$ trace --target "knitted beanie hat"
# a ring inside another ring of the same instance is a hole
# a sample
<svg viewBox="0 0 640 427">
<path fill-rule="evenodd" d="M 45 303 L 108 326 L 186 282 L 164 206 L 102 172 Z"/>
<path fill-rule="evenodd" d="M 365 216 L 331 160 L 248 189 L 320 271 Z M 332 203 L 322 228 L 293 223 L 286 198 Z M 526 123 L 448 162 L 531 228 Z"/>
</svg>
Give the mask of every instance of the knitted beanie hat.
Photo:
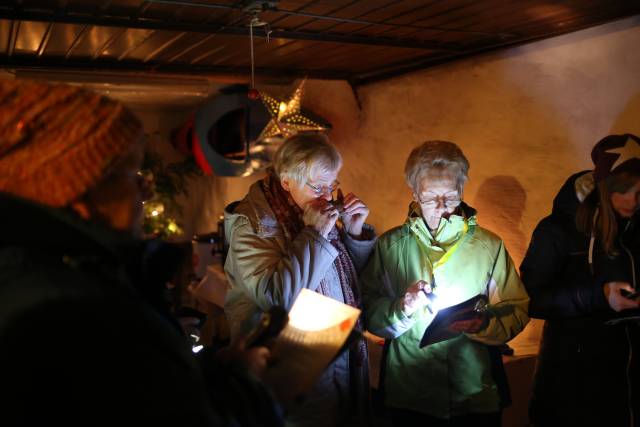
<svg viewBox="0 0 640 427">
<path fill-rule="evenodd" d="M 136 117 L 118 102 L 79 87 L 31 81 L 0 80 L 0 191 L 56 207 L 63 207 L 76 200 L 99 182 L 116 162 L 130 151 L 142 136 L 142 126 Z"/>
<path fill-rule="evenodd" d="M 592 159 L 595 166 L 594 175 L 595 181 L 598 182 L 610 175 L 614 173 L 629 172 L 640 175 L 640 140 L 637 136 L 630 134 L 624 134 L 622 135 L 609 135 L 600 140 L 594 147 L 591 154 Z"/>
</svg>

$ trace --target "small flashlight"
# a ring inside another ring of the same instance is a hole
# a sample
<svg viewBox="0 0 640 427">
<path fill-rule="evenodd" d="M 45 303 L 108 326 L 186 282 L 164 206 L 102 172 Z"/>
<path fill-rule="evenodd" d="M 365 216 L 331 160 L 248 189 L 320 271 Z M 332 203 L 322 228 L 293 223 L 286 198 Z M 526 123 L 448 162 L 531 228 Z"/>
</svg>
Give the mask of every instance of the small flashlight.
<svg viewBox="0 0 640 427">
<path fill-rule="evenodd" d="M 421 290 L 425 295 L 428 301 L 426 305 L 427 308 L 432 315 L 434 312 L 435 307 L 434 307 L 437 300 L 437 296 L 432 292 L 427 292 L 424 287 Z"/>
</svg>

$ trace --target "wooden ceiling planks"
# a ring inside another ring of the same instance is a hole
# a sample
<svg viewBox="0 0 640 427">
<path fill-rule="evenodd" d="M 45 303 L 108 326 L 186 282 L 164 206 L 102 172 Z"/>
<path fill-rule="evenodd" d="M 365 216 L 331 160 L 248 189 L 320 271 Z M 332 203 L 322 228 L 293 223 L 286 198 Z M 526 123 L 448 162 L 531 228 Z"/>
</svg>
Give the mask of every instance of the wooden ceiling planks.
<svg viewBox="0 0 640 427">
<path fill-rule="evenodd" d="M 640 3 L 636 0 L 570 0 L 559 2 L 540 0 L 282 0 L 273 2 L 277 8 L 259 13 L 258 19 L 269 24 L 271 39 L 267 42 L 264 28 L 255 28 L 255 63 L 259 74 L 343 78 L 355 82 L 366 82 L 464 56 L 564 33 L 640 13 Z M 239 0 L 11 0 L 0 3 L 0 67 L 58 67 L 62 65 L 84 69 L 116 68 L 126 70 L 181 73 L 240 73 L 247 79 L 250 66 L 248 26 L 251 16 L 243 10 L 244 3 Z"/>
</svg>

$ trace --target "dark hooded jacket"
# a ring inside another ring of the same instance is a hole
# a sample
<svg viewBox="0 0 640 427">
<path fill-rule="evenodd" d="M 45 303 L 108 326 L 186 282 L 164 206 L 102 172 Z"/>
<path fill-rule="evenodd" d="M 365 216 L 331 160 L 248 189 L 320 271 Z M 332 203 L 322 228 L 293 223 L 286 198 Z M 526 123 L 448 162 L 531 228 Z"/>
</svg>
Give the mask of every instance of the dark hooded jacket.
<svg viewBox="0 0 640 427">
<path fill-rule="evenodd" d="M 570 177 L 555 198 L 552 214 L 541 221 L 535 229 L 529 248 L 521 267 L 522 280 L 530 296 L 529 315 L 546 320 L 541 345 L 529 416 L 535 424 L 542 426 L 565 425 L 600 425 L 621 426 L 640 425 L 640 370 L 640 335 L 637 320 L 622 322 L 612 325 L 611 321 L 621 317 L 609 307 L 602 286 L 609 281 L 626 281 L 636 288 L 640 272 L 640 234 L 637 226 L 638 214 L 628 221 L 618 217 L 619 234 L 616 242 L 619 256 L 608 257 L 597 240 L 593 248 L 593 265 L 588 265 L 590 237 L 576 229 L 576 213 L 579 202 L 577 193 L 588 191 L 589 172 L 581 172 Z M 627 317 L 632 313 L 621 313 Z"/>
<path fill-rule="evenodd" d="M 0 237 L 0 378 L 2 389 L 0 424 L 4 426 L 41 425 L 169 425 L 173 426 L 252 425 L 278 425 L 280 421 L 265 391 L 255 382 L 232 366 L 221 366 L 210 353 L 203 351 L 195 358 L 163 301 L 161 293 L 165 287 L 162 278 L 168 254 L 157 245 L 135 241 L 129 237 L 81 220 L 76 215 L 0 194 L 0 222 L 5 227 Z M 159 254 L 164 261 L 162 266 L 152 260 Z"/>
</svg>

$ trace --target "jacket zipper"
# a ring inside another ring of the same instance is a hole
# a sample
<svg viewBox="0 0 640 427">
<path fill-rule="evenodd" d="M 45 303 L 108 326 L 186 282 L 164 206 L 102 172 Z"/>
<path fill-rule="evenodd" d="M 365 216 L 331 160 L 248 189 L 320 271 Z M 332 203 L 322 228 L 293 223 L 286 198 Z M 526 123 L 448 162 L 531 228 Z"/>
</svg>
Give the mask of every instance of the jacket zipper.
<svg viewBox="0 0 640 427">
<path fill-rule="evenodd" d="M 631 376 L 630 377 L 633 354 L 631 337 L 629 331 L 629 326 L 625 324 L 625 332 L 629 349 L 626 373 L 627 373 L 628 409 L 629 407 L 630 427 L 634 427 L 634 412 L 632 402 L 632 392 L 633 390 Z M 632 277 L 632 284 L 634 289 L 636 289 L 636 278 L 634 258 L 628 248 L 624 245 L 622 237 L 620 237 L 620 245 L 629 257 L 631 265 Z M 627 223 L 627 227 L 625 227 L 625 231 L 628 229 L 629 223 Z"/>
<path fill-rule="evenodd" d="M 631 265 L 632 279 L 632 284 L 634 289 L 638 289 L 636 287 L 636 281 L 635 264 L 634 259 L 631 253 L 627 247 L 625 245 L 621 235 L 619 239 L 620 241 L 620 245 L 624 250 L 629 257 Z M 628 230 L 631 222 L 629 221 L 626 225 L 624 231 L 625 232 Z"/>
</svg>

